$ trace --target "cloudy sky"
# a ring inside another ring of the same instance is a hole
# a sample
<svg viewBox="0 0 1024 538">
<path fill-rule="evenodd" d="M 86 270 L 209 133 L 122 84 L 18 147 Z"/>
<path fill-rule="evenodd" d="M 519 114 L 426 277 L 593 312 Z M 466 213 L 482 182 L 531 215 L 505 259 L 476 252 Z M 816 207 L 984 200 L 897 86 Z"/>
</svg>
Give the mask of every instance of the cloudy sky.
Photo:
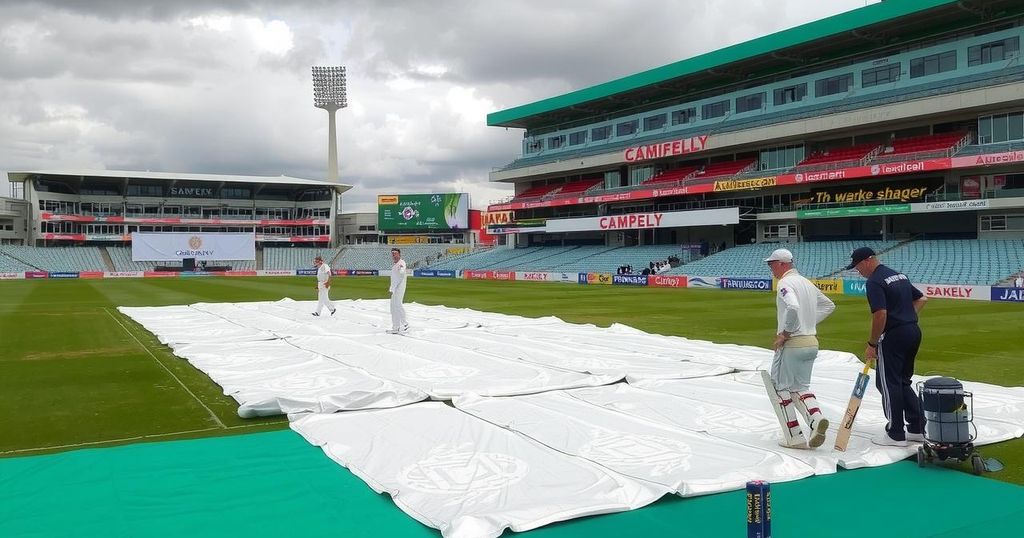
<svg viewBox="0 0 1024 538">
<path fill-rule="evenodd" d="M 616 78 L 862 6 L 875 0 L 705 0 L 647 1 L 615 0 L 498 2 L 494 0 L 220 0 L 4 0 L 0 5 L 0 170 L 81 168 L 294 176 L 323 180 L 326 167 L 326 113 L 312 107 L 310 65 L 346 65 L 348 72 L 350 107 L 339 113 L 340 180 L 356 187 L 344 196 L 345 211 L 373 211 L 377 193 L 462 191 L 471 193 L 476 209 L 512 193 L 509 186 L 488 183 L 488 172 L 515 159 L 523 132 L 486 127 L 486 114 Z M 0 195 L 10 195 L 4 172 Z"/>
</svg>

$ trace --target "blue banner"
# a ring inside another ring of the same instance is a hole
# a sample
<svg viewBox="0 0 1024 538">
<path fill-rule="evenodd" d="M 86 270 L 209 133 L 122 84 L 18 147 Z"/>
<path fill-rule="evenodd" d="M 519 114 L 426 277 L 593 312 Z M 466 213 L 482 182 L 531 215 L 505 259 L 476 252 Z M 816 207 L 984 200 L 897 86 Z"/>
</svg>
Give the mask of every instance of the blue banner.
<svg viewBox="0 0 1024 538">
<path fill-rule="evenodd" d="M 648 275 L 613 275 L 612 283 L 614 285 L 648 286 Z"/>
<path fill-rule="evenodd" d="M 76 279 L 80 277 L 79 272 L 49 272 L 48 277 L 52 279 Z"/>
<path fill-rule="evenodd" d="M 772 279 L 742 278 L 722 277 L 720 286 L 724 289 L 735 289 L 761 291 L 772 291 Z"/>
<path fill-rule="evenodd" d="M 421 269 L 417 269 L 412 273 L 416 277 L 448 278 L 455 278 L 456 274 L 454 270 L 439 270 Z"/>
<path fill-rule="evenodd" d="M 301 276 L 312 276 L 317 275 L 318 269 L 312 268 L 305 269 L 296 269 L 296 275 Z"/>
<path fill-rule="evenodd" d="M 993 287 L 991 289 L 991 301 L 1008 302 L 1024 302 L 1024 288 L 1015 288 Z"/>
<path fill-rule="evenodd" d="M 347 276 L 379 276 L 379 270 L 353 270 L 349 269 L 351 270 L 347 270 Z"/>
<path fill-rule="evenodd" d="M 588 280 L 587 273 L 578 273 L 578 284 L 580 284 L 584 285 L 588 284 Z"/>
<path fill-rule="evenodd" d="M 866 296 L 866 280 L 847 280 L 843 279 L 843 295 Z"/>
</svg>

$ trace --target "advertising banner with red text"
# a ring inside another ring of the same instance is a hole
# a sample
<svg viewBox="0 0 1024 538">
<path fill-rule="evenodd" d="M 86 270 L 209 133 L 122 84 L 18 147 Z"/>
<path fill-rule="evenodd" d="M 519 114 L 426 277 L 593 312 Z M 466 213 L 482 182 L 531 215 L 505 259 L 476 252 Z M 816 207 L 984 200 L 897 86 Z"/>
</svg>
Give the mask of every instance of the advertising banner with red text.
<svg viewBox="0 0 1024 538">
<path fill-rule="evenodd" d="M 931 298 L 985 301 L 991 301 L 991 286 L 967 285 L 943 284 L 914 284 L 926 297 Z"/>
<path fill-rule="evenodd" d="M 662 287 L 683 288 L 688 287 L 687 276 L 683 275 L 648 275 L 648 286 L 653 287 Z"/>
</svg>

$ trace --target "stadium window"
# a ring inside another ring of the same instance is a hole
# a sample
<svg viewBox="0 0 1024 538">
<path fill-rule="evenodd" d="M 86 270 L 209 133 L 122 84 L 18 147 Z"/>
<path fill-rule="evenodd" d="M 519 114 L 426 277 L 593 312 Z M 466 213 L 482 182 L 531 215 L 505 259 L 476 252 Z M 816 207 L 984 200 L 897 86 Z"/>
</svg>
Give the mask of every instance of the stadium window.
<svg viewBox="0 0 1024 538">
<path fill-rule="evenodd" d="M 635 186 L 651 178 L 654 174 L 654 167 L 649 165 L 643 166 L 633 166 L 629 167 L 629 184 Z"/>
<path fill-rule="evenodd" d="M 702 106 L 702 119 L 708 119 L 725 116 L 730 110 L 730 100 L 724 100 L 714 103 L 710 103 Z"/>
<path fill-rule="evenodd" d="M 540 152 L 543 148 L 543 141 L 539 140 L 533 140 L 526 143 L 526 153 L 533 153 Z"/>
<path fill-rule="evenodd" d="M 664 127 L 666 123 L 666 114 L 657 114 L 659 115 L 644 117 L 644 131 L 649 131 L 656 130 L 660 129 Z"/>
<path fill-rule="evenodd" d="M 980 117 L 978 123 L 978 140 L 979 144 L 985 144 L 1024 140 L 1024 113 L 1019 112 L 1015 113 Z"/>
<path fill-rule="evenodd" d="M 1007 124 L 1008 134 L 1007 139 L 1011 141 L 1024 140 L 1024 114 L 1019 112 L 1010 114 L 1007 117 Z"/>
<path fill-rule="evenodd" d="M 901 64 L 897 63 L 892 65 L 887 65 L 875 68 L 867 69 L 862 71 L 862 84 L 861 86 L 865 88 L 897 81 L 900 78 Z"/>
<path fill-rule="evenodd" d="M 616 136 L 618 137 L 631 135 L 636 133 L 638 129 L 639 125 L 639 120 L 631 120 L 624 122 L 618 123 L 616 126 Z"/>
<path fill-rule="evenodd" d="M 957 66 L 956 51 L 948 51 L 943 53 L 926 56 L 910 60 L 910 78 L 915 78 L 923 76 L 927 76 L 949 71 L 955 70 Z"/>
<path fill-rule="evenodd" d="M 852 87 L 853 77 L 851 73 L 844 74 L 815 81 L 815 96 L 820 97 L 833 95 L 847 92 Z"/>
<path fill-rule="evenodd" d="M 992 117 L 992 142 L 997 143 L 1006 142 L 1008 133 L 1007 130 L 1007 115 L 996 115 Z"/>
<path fill-rule="evenodd" d="M 611 126 L 602 126 L 591 129 L 591 139 L 594 141 L 607 140 L 611 135 Z"/>
<path fill-rule="evenodd" d="M 560 135 L 558 136 L 548 137 L 548 149 L 557 149 L 562 147 L 565 143 L 566 139 L 566 135 Z"/>
<path fill-rule="evenodd" d="M 690 123 L 696 121 L 696 108 L 689 108 L 672 111 L 671 116 L 671 126 Z"/>
<path fill-rule="evenodd" d="M 1013 37 L 967 48 L 968 50 L 968 66 L 976 66 L 1005 60 L 1016 56 L 1019 49 L 1019 37 Z"/>
<path fill-rule="evenodd" d="M 617 188 L 622 186 L 621 181 L 621 176 L 620 171 L 614 171 L 604 172 L 605 186 L 606 189 L 610 189 Z"/>
<path fill-rule="evenodd" d="M 774 90 L 773 104 L 777 106 L 801 101 L 806 96 L 807 88 L 807 84 L 805 83 L 782 88 L 778 88 Z"/>
<path fill-rule="evenodd" d="M 735 98 L 735 109 L 737 113 L 747 112 L 762 109 L 765 99 L 765 93 L 762 92 Z"/>
<path fill-rule="evenodd" d="M 580 145 L 586 143 L 586 139 L 587 131 L 577 131 L 569 134 L 569 145 L 571 146 Z"/>
<path fill-rule="evenodd" d="M 1007 230 L 1006 217 L 1005 215 L 981 215 L 981 231 L 1003 231 Z"/>
</svg>

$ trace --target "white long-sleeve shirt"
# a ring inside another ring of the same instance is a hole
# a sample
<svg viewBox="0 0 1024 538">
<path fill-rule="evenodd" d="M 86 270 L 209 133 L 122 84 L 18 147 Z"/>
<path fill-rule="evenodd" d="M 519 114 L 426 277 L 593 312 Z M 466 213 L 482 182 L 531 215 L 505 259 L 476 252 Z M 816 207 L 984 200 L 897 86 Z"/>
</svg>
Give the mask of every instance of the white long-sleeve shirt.
<svg viewBox="0 0 1024 538">
<path fill-rule="evenodd" d="M 394 293 L 400 288 L 404 286 L 407 272 L 406 267 L 406 262 L 402 259 L 400 259 L 393 264 L 391 271 L 389 292 Z"/>
<path fill-rule="evenodd" d="M 778 283 L 777 304 L 778 334 L 784 331 L 794 336 L 816 335 L 816 325 L 830 315 L 835 310 L 835 304 L 828 298 L 812 283 L 806 278 L 799 274 L 794 268 L 785 273 Z"/>
<path fill-rule="evenodd" d="M 326 263 L 321 263 L 317 271 L 317 285 L 318 289 L 325 289 L 325 284 L 329 281 L 331 274 L 331 270 L 330 266 Z"/>
</svg>

